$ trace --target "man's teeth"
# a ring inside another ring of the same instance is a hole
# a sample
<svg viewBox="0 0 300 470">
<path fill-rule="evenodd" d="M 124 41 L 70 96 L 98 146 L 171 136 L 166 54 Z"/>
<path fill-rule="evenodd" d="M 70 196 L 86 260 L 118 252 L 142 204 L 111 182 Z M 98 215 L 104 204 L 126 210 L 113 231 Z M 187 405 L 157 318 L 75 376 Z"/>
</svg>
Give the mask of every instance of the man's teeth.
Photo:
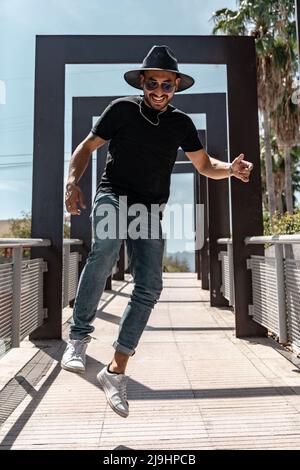
<svg viewBox="0 0 300 470">
<path fill-rule="evenodd" d="M 164 100 L 164 96 L 163 98 L 158 98 L 160 99 L 153 97 L 152 98 L 153 100 L 159 103 L 163 101 Z"/>
</svg>

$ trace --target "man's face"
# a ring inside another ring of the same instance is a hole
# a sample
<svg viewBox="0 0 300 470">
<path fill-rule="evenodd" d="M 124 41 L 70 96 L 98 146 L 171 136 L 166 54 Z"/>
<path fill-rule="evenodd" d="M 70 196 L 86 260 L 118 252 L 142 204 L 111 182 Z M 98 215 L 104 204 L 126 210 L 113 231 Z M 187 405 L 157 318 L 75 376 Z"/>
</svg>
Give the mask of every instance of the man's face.
<svg viewBox="0 0 300 470">
<path fill-rule="evenodd" d="M 156 110 L 161 111 L 165 109 L 168 104 L 171 100 L 175 92 L 178 88 L 180 82 L 180 78 L 176 78 L 176 73 L 173 72 L 150 70 L 143 73 L 145 75 L 141 74 L 141 85 L 143 88 L 145 100 L 147 104 Z M 165 87 L 170 87 L 170 89 L 163 88 L 165 82 Z"/>
</svg>

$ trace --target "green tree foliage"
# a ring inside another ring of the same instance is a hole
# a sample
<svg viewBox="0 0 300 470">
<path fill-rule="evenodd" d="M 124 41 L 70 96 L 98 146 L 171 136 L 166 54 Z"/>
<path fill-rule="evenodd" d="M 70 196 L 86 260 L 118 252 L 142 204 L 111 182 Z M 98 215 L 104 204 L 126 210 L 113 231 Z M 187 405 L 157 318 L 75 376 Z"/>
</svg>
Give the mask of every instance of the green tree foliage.
<svg viewBox="0 0 300 470">
<path fill-rule="evenodd" d="M 184 260 L 179 261 L 177 257 L 167 256 L 165 256 L 163 260 L 163 268 L 165 272 L 190 272 L 189 266 L 188 265 L 186 261 Z"/>
<path fill-rule="evenodd" d="M 300 210 L 298 207 L 295 211 L 293 215 L 286 211 L 284 215 L 280 215 L 277 211 L 273 216 L 271 221 L 268 213 L 264 213 L 264 235 L 268 236 L 284 234 L 291 234 L 300 233 Z"/>
<path fill-rule="evenodd" d="M 272 163 L 274 179 L 277 213 L 283 214 L 287 209 L 286 205 L 285 186 L 285 162 L 282 148 L 278 144 L 273 132 L 271 136 L 272 159 Z M 291 148 L 291 164 L 292 182 L 293 206 L 296 207 L 297 203 L 296 192 L 300 193 L 300 146 L 296 145 Z M 261 167 L 263 210 L 267 212 L 268 208 L 267 191 L 265 173 L 265 149 L 264 140 L 262 137 L 260 142 L 261 154 Z"/>
<path fill-rule="evenodd" d="M 226 8 L 220 9 L 214 13 L 213 18 L 215 25 L 212 33 L 224 33 L 230 35 L 248 35 L 255 38 L 257 61 L 258 95 L 259 108 L 263 117 L 262 123 L 264 135 L 265 157 L 265 183 L 267 188 L 268 208 L 271 214 L 275 214 L 276 206 L 275 187 L 273 175 L 271 140 L 271 127 L 270 116 L 272 111 L 277 118 L 277 131 L 280 130 L 281 139 L 284 144 L 288 141 L 290 146 L 294 145 L 294 140 L 291 145 L 288 130 L 291 122 L 296 122 L 296 114 L 290 112 L 290 106 L 282 105 L 282 101 L 289 91 L 290 78 L 295 72 L 295 55 L 296 47 L 295 22 L 293 17 L 295 6 L 294 0 L 238 0 L 236 11 Z M 289 208 L 291 199 L 291 178 L 287 177 L 285 183 L 286 187 L 285 191 L 288 196 Z M 287 161 L 289 176 L 291 172 L 290 166 L 290 160 Z M 285 157 L 290 155 L 286 146 Z M 280 126 L 284 122 L 289 124 Z M 281 112 L 283 120 L 279 117 Z M 288 100 L 284 101 L 289 104 Z"/>
<path fill-rule="evenodd" d="M 9 237 L 16 238 L 30 238 L 31 226 L 31 217 L 30 213 L 26 213 L 25 211 L 21 212 L 22 217 L 18 219 L 10 219 L 9 224 Z"/>
<path fill-rule="evenodd" d="M 31 213 L 21 212 L 22 217 L 17 219 L 9 219 L 9 232 L 4 235 L 4 238 L 31 238 Z M 69 217 L 66 217 L 64 222 L 63 235 L 64 238 L 70 238 L 70 221 Z M 29 259 L 30 249 L 23 249 L 23 257 Z M 0 250 L 0 263 L 4 261 L 4 254 L 5 250 Z"/>
<path fill-rule="evenodd" d="M 17 219 L 9 219 L 9 233 L 5 234 L 5 237 L 16 238 L 31 238 L 31 213 L 21 212 L 22 217 Z M 70 221 L 69 217 L 66 217 L 64 222 L 63 233 L 64 238 L 70 238 Z"/>
</svg>

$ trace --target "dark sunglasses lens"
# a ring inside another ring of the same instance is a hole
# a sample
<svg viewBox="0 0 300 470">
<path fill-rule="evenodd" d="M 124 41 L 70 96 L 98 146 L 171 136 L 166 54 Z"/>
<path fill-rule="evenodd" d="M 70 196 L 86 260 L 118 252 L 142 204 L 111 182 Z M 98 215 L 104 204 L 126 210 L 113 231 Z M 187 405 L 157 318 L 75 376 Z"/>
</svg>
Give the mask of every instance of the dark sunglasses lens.
<svg viewBox="0 0 300 470">
<path fill-rule="evenodd" d="M 145 82 L 146 86 L 147 89 L 150 90 L 154 90 L 158 87 L 158 83 L 156 81 L 150 80 Z"/>
<path fill-rule="evenodd" d="M 162 83 L 162 87 L 163 91 L 167 92 L 167 93 L 171 92 L 174 86 L 172 84 L 168 83 Z"/>
<path fill-rule="evenodd" d="M 145 81 L 146 90 L 152 91 L 158 88 L 159 86 L 158 82 L 157 82 L 153 80 L 149 80 Z M 174 86 L 173 84 L 165 82 L 164 81 L 161 85 L 162 88 L 164 92 L 169 93 L 173 90 Z"/>
</svg>

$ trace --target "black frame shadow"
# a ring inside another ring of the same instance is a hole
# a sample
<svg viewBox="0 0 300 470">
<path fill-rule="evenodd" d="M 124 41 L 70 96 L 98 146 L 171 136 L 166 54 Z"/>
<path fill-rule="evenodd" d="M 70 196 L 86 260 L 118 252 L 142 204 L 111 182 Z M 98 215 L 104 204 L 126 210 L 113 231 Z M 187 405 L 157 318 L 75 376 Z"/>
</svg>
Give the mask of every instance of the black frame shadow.
<svg viewBox="0 0 300 470">
<path fill-rule="evenodd" d="M 233 251 L 235 294 L 236 332 L 238 337 L 249 336 L 261 336 L 266 334 L 266 329 L 254 322 L 248 314 L 248 305 L 252 302 L 251 276 L 246 266 L 246 259 L 252 254 L 263 255 L 263 246 L 245 245 L 244 240 L 246 236 L 263 234 L 262 204 L 260 169 L 255 45 L 253 37 L 207 36 L 116 36 L 52 35 L 54 36 L 36 36 L 35 101 L 32 205 L 32 227 L 31 236 L 38 238 L 50 238 L 52 243 L 51 247 L 41 247 L 32 249 L 31 257 L 43 257 L 48 264 L 48 271 L 45 276 L 44 299 L 45 306 L 48 310 L 48 317 L 44 324 L 32 333 L 31 338 L 61 338 L 62 296 L 62 266 L 63 244 L 64 141 L 65 64 L 81 64 L 140 63 L 153 44 L 167 44 L 176 52 L 179 63 L 214 64 L 227 64 L 227 77 L 229 153 L 233 158 L 243 152 L 254 165 L 250 184 L 246 184 L 236 179 L 231 180 L 231 231 L 233 242 Z M 212 279 L 210 279 L 212 296 L 215 295 Z"/>
</svg>

